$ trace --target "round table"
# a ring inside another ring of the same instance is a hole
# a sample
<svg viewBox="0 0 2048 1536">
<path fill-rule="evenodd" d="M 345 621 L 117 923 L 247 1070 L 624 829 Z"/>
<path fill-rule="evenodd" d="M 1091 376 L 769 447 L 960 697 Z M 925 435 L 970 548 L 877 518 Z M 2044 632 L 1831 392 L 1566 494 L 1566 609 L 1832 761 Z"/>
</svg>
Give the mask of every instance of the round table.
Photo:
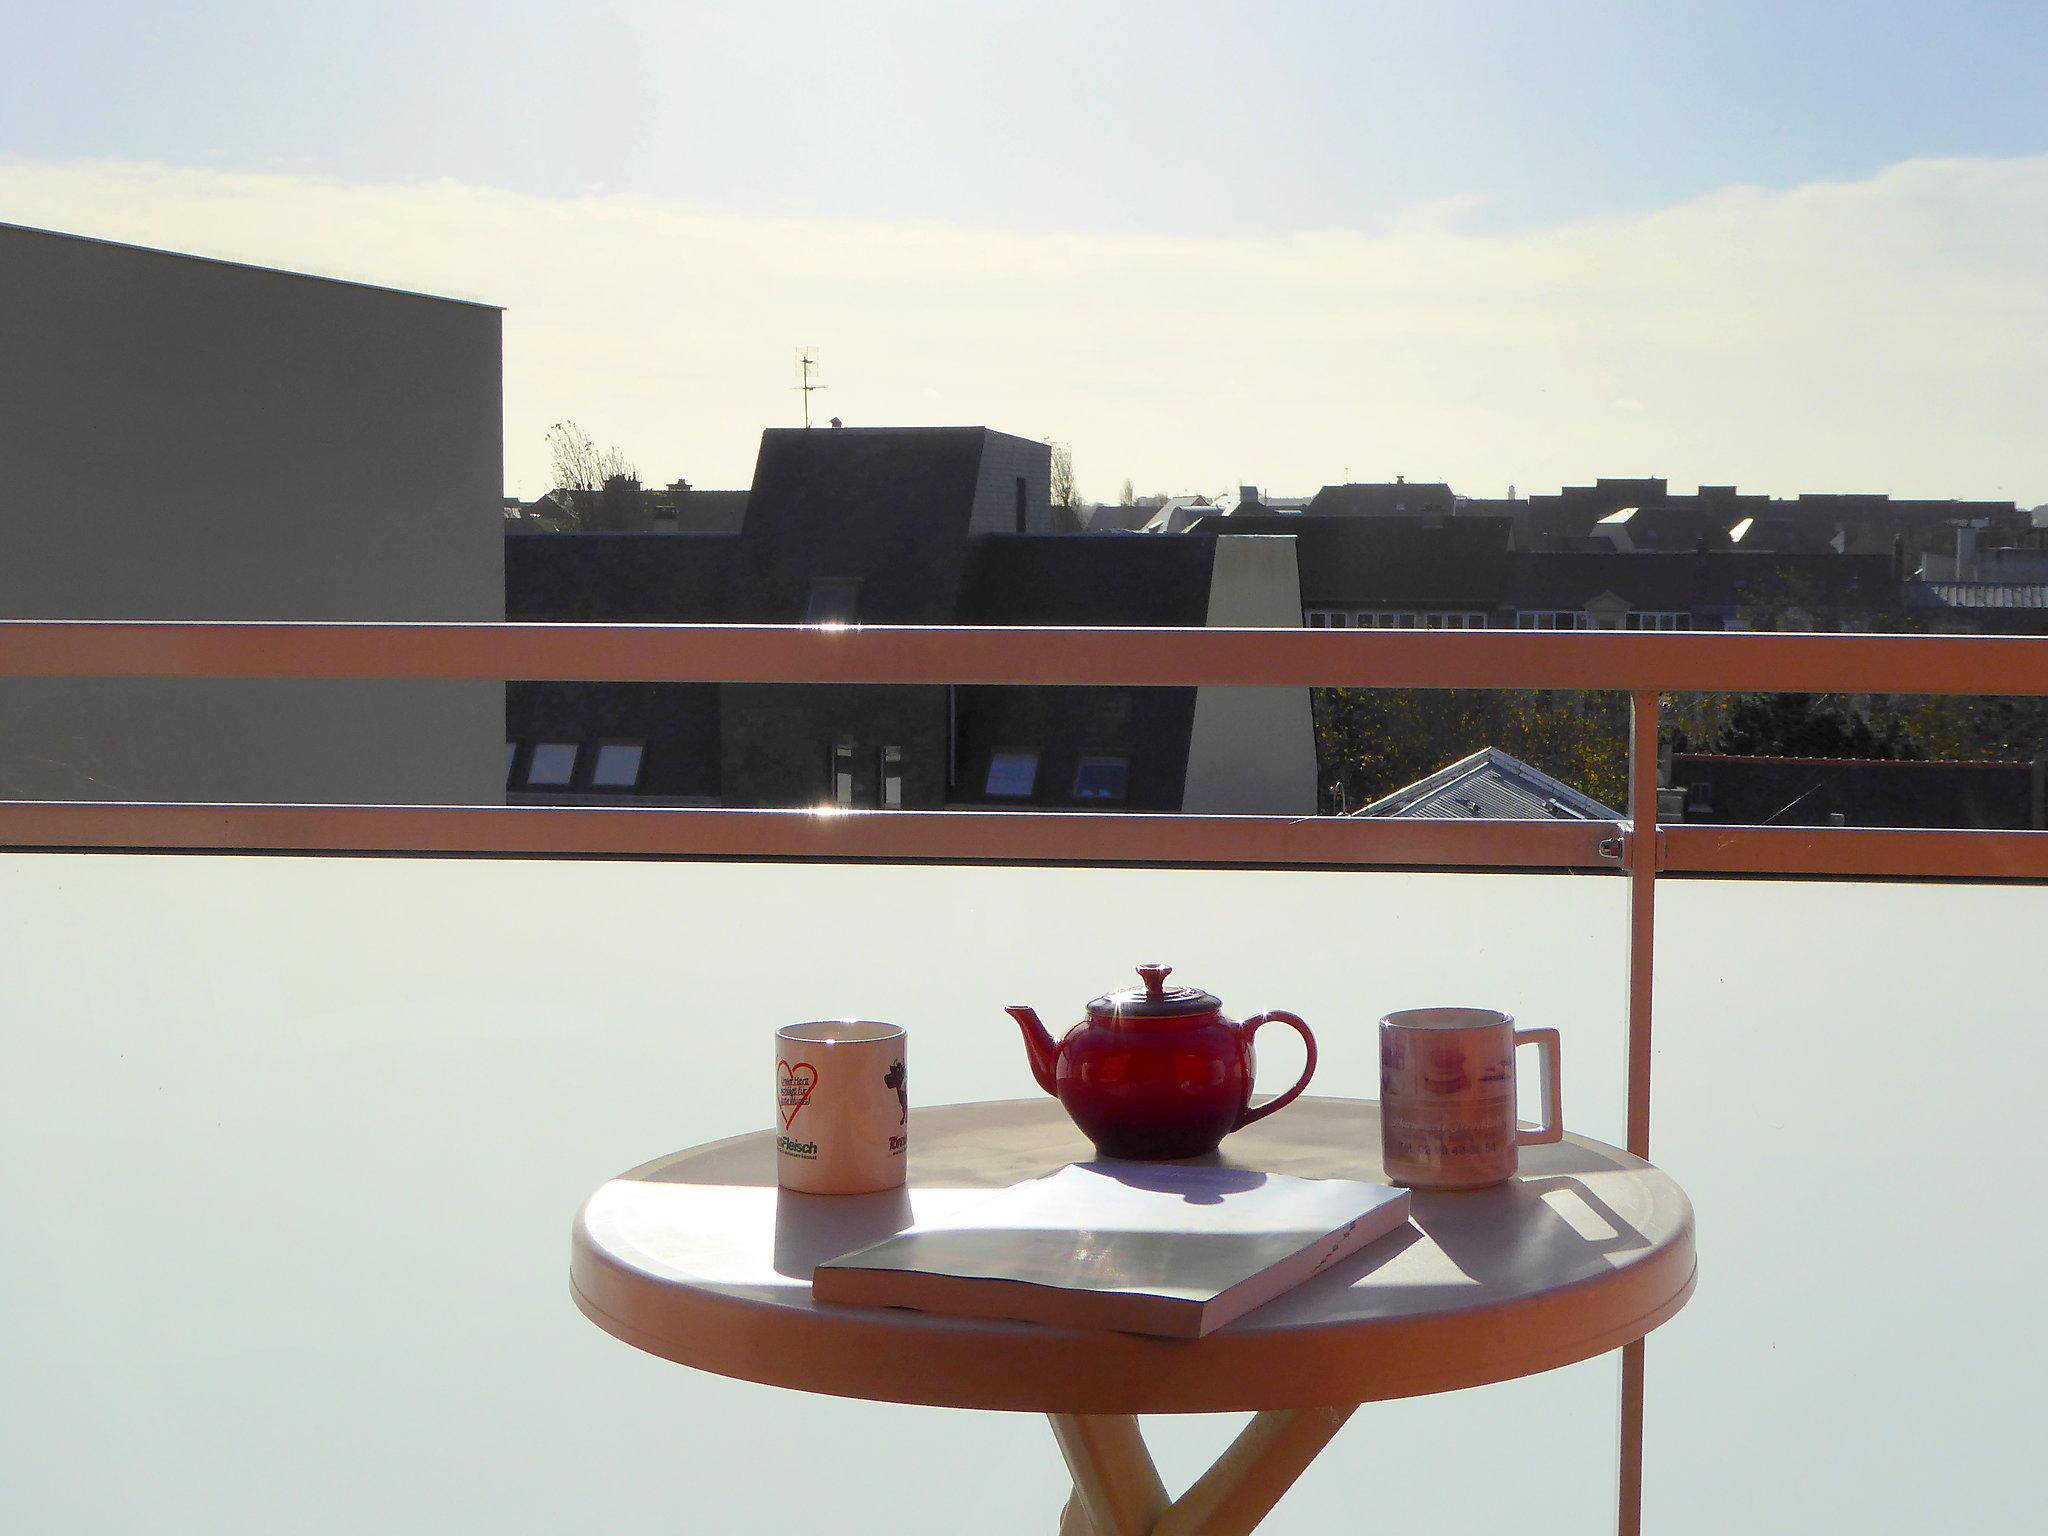
<svg viewBox="0 0 2048 1536">
<path fill-rule="evenodd" d="M 1694 1288 L 1693 1214 L 1683 1191 L 1658 1169 L 1615 1148 L 1581 1137 L 1523 1149 L 1519 1177 L 1487 1191 L 1413 1194 L 1410 1225 L 1204 1339 L 1194 1341 L 813 1303 L 809 1286 L 815 1265 L 1011 1184 L 1094 1155 L 1053 1100 L 1035 1099 L 912 1110 L 910 1188 L 866 1197 L 807 1196 L 778 1190 L 770 1132 L 730 1138 L 663 1157 L 613 1179 L 590 1196 L 574 1225 L 571 1282 L 575 1303 L 599 1327 L 641 1350 L 710 1372 L 790 1388 L 885 1401 L 1048 1413 L 1076 1482 L 1062 1530 L 1106 1536 L 1250 1531 L 1359 1403 L 1463 1388 L 1556 1368 L 1632 1343 L 1676 1313 Z M 1227 1139 L 1211 1162 L 1272 1172 L 1383 1181 L 1376 1103 L 1307 1098 Z M 1254 1410 L 1254 1423 L 1182 1500 L 1168 1500 L 1138 1435 L 1134 1414 Z"/>
</svg>

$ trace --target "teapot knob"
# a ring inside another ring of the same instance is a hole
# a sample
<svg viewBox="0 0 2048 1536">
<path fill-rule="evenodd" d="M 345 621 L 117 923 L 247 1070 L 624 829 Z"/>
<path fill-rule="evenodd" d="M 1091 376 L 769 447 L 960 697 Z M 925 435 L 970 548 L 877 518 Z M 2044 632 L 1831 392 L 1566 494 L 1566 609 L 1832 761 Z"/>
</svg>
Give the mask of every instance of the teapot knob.
<svg viewBox="0 0 2048 1536">
<path fill-rule="evenodd" d="M 1155 999 L 1163 997 L 1166 977 L 1171 973 L 1172 966 L 1154 963 L 1137 967 L 1138 973 L 1144 980 L 1148 997 Z"/>
</svg>

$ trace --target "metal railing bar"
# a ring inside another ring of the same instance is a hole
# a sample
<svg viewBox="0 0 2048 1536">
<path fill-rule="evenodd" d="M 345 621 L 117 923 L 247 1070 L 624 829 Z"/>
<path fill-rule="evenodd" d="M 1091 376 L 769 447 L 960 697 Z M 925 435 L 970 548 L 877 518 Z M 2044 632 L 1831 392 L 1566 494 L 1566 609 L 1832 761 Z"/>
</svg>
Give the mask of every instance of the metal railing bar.
<svg viewBox="0 0 2048 1536">
<path fill-rule="evenodd" d="M 1179 863 L 1388 868 L 1620 870 L 1621 865 L 1599 851 L 1623 830 L 1609 822 L 1257 817 L 1045 812 L 747 810 L 691 808 L 314 805 L 81 801 L 0 803 L 0 848 L 563 855 L 932 861 Z M 2048 881 L 2048 837 L 2033 831 L 1822 828 L 1674 824 L 1659 827 L 1662 878 L 1711 875 Z"/>
<path fill-rule="evenodd" d="M 1624 830 L 1618 823 L 1048 812 L 744 810 L 713 808 L 426 806 L 0 801 L 0 848 L 23 850 L 144 850 L 559 855 L 965 862 L 1087 862 L 1495 870 L 1619 870 L 1622 866 L 1603 852 Z M 1674 824 L 1660 827 L 1660 878 L 1716 876 L 2048 881 L 2048 836 L 2032 831 L 1823 828 Z"/>
<path fill-rule="evenodd" d="M 921 862 L 1453 868 L 1616 871 L 1599 848 L 1621 830 L 1614 823 L 1563 821 L 1501 823 L 1370 818 L 1158 815 L 1042 812 L 868 811 L 127 803 L 123 802 L 0 802 L 0 848 L 47 851 L 135 850 L 394 853 Z"/>
<path fill-rule="evenodd" d="M 1638 690 L 1630 699 L 1629 810 L 1631 821 L 1626 846 L 1630 891 L 1626 1032 L 1626 1146 L 1633 1155 L 1648 1160 L 1651 1128 L 1656 884 L 1659 869 L 1658 784 L 1660 693 Z M 1625 1346 L 1621 1358 L 1620 1423 L 1617 1468 L 1617 1530 L 1620 1536 L 1641 1536 L 1645 1357 L 1642 1339 Z"/>
<path fill-rule="evenodd" d="M 0 677 L 297 678 L 824 683 L 1383 687 L 1717 692 L 1774 691 L 2048 696 L 2048 637 L 1727 633 L 1205 629 L 720 626 L 659 624 L 204 623 L 55 620 L 0 620 Z"/>
<path fill-rule="evenodd" d="M 1701 874 L 1755 876 L 1837 876 L 1842 878 L 2048 880 L 2048 835 L 2035 831 L 1749 826 L 1745 825 L 1674 824 L 1664 828 L 1663 873 L 1669 875 Z"/>
</svg>

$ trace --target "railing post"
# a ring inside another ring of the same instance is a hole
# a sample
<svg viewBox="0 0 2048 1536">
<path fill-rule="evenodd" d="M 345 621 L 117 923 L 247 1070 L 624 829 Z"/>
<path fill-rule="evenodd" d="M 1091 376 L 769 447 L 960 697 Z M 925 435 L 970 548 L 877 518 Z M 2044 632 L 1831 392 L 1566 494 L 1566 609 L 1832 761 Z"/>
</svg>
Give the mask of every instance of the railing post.
<svg viewBox="0 0 2048 1536">
<path fill-rule="evenodd" d="M 1649 1156 L 1655 884 L 1658 855 L 1657 823 L 1660 692 L 1645 690 L 1631 694 L 1630 810 L 1629 871 L 1630 885 L 1628 1031 L 1626 1078 L 1626 1144 L 1629 1152 L 1644 1159 Z M 1640 1536 L 1642 1525 L 1642 1477 L 1644 1409 L 1644 1343 L 1640 1339 L 1622 1348 L 1617 1521 L 1619 1536 Z"/>
</svg>

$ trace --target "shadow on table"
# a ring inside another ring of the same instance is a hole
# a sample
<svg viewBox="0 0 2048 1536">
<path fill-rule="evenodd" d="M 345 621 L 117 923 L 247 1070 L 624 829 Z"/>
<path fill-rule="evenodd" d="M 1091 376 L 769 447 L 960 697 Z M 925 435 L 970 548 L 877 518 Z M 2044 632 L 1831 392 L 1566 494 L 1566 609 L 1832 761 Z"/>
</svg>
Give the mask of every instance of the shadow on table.
<svg viewBox="0 0 2048 1536">
<path fill-rule="evenodd" d="M 809 1283 L 818 1264 L 870 1245 L 896 1234 L 913 1223 L 913 1211 L 908 1189 L 902 1187 L 869 1195 L 810 1195 L 779 1188 L 776 1193 L 773 1266 L 780 1275 Z"/>
<path fill-rule="evenodd" d="M 1336 1264 L 1245 1318 L 1245 1324 L 1262 1325 L 1459 1309 L 1497 1302 L 1556 1284 L 1561 1276 L 1594 1278 L 1610 1270 L 1613 1256 L 1649 1247 L 1648 1240 L 1584 1182 L 1567 1174 L 1518 1178 L 1486 1190 L 1462 1192 L 1414 1191 L 1409 1226 Z M 1424 1283 L 1405 1277 L 1371 1285 L 1372 1276 L 1424 1240 L 1434 1246 L 1448 1262 L 1439 1279 Z M 1577 1225 L 1545 1197 L 1562 1191 L 1583 1204 L 1584 1213 Z"/>
</svg>

